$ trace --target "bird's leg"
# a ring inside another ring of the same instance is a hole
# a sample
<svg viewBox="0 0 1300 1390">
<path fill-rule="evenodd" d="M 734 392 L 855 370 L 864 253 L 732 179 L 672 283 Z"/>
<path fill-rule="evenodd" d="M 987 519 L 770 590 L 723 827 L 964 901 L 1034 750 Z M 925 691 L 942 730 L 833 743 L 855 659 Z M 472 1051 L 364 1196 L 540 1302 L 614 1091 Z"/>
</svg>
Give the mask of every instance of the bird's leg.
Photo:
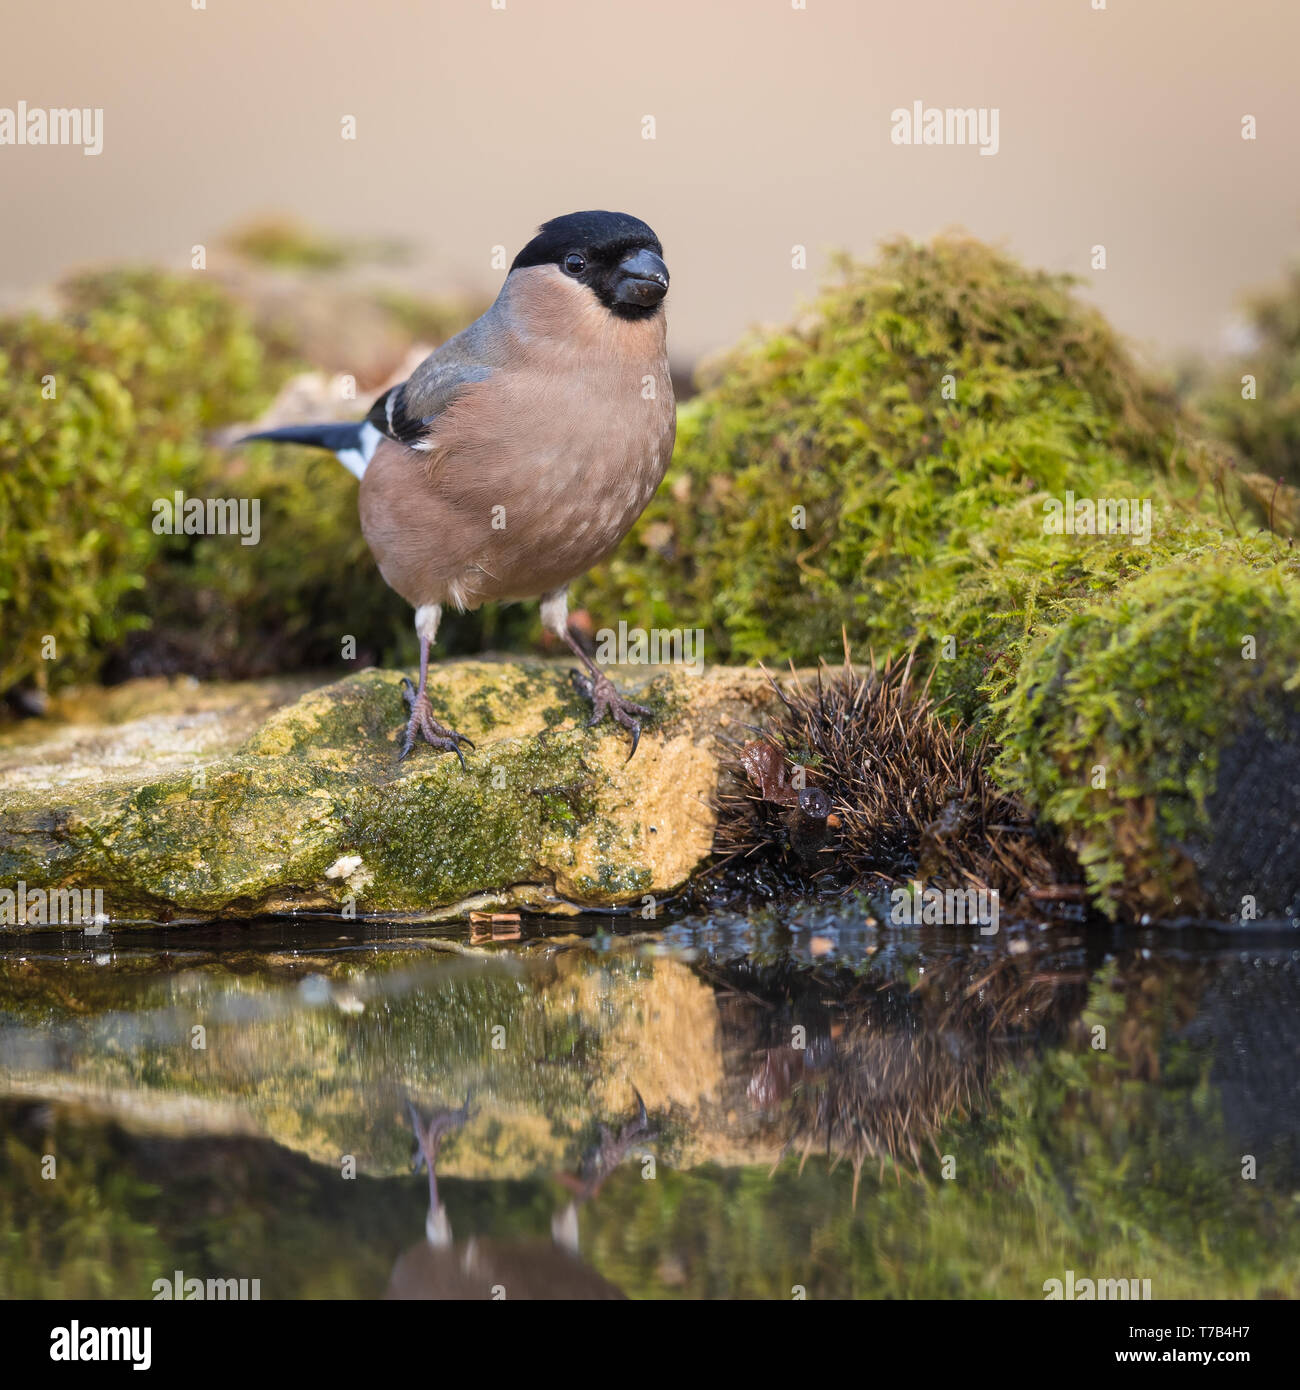
<svg viewBox="0 0 1300 1390">
<path fill-rule="evenodd" d="M 634 755 L 638 747 L 641 730 L 640 718 L 649 718 L 653 712 L 648 708 L 632 701 L 620 693 L 609 678 L 587 655 L 573 636 L 566 633 L 567 643 L 588 669 L 589 676 L 577 671 L 570 672 L 576 688 L 583 697 L 591 702 L 593 707 L 592 717 L 587 721 L 588 728 L 597 725 L 608 715 L 619 725 L 630 731 L 633 738 L 628 760 Z"/>
<path fill-rule="evenodd" d="M 628 760 L 636 753 L 641 731 L 640 718 L 651 717 L 651 709 L 629 700 L 620 693 L 609 678 L 586 653 L 569 628 L 567 614 L 567 590 L 561 589 L 544 596 L 541 606 L 543 624 L 560 637 L 585 666 L 589 675 L 574 670 L 571 675 L 580 694 L 592 703 L 593 715 L 587 722 L 588 728 L 599 724 L 607 715 L 633 735 Z"/>
<path fill-rule="evenodd" d="M 440 1205 L 437 1191 L 436 1170 L 437 1152 L 440 1145 L 440 1135 L 431 1135 L 422 1120 L 413 1103 L 408 1099 L 407 1103 L 417 1147 L 412 1159 L 413 1170 L 418 1173 L 422 1167 L 427 1168 L 428 1175 L 431 1211 L 436 1211 Z"/>
<path fill-rule="evenodd" d="M 426 1235 L 432 1245 L 445 1247 L 451 1244 L 451 1231 L 446 1212 L 439 1199 L 437 1184 L 436 1165 L 441 1143 L 446 1134 L 460 1130 L 470 1117 L 470 1098 L 467 1093 L 465 1105 L 458 1110 L 438 1109 L 433 1111 L 426 1124 L 408 1096 L 407 1106 L 417 1146 L 413 1159 L 413 1168 L 417 1173 L 422 1166 L 427 1167 L 429 1190 L 429 1211 L 426 1221 Z"/>
<path fill-rule="evenodd" d="M 436 749 L 454 751 L 464 768 L 464 759 L 459 747 L 462 743 L 474 749 L 473 741 L 443 726 L 434 715 L 427 694 L 427 683 L 430 645 L 436 635 L 441 609 L 436 604 L 417 608 L 415 622 L 420 641 L 420 676 L 418 688 L 414 687 L 408 678 L 402 678 L 403 697 L 411 711 L 398 761 L 406 758 L 413 749 L 417 734 Z"/>
<path fill-rule="evenodd" d="M 637 1104 L 636 1116 L 624 1123 L 616 1136 L 603 1121 L 597 1125 L 598 1139 L 582 1158 L 579 1175 L 556 1174 L 560 1181 L 574 1193 L 578 1201 L 592 1200 L 598 1197 L 608 1178 L 640 1141 L 656 1138 L 656 1131 L 651 1127 L 646 1106 L 639 1092 L 632 1087 Z"/>
</svg>

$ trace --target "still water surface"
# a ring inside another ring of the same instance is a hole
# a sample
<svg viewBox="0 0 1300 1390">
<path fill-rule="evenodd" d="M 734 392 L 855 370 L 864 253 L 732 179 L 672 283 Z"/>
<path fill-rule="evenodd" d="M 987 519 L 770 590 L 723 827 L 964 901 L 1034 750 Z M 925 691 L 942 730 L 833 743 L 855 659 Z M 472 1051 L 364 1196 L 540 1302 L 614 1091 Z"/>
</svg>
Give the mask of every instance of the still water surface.
<svg viewBox="0 0 1300 1390">
<path fill-rule="evenodd" d="M 463 929 L 369 927 L 316 920 L 197 931 L 6 937 L 0 943 L 0 1296 L 153 1297 L 156 1280 L 248 1279 L 263 1297 L 946 1297 L 1041 1298 L 1050 1279 L 1150 1280 L 1153 1298 L 1300 1296 L 1300 953 L 1293 933 L 1005 931 L 993 940 L 957 929 L 883 929 L 843 904 L 684 919 L 650 932 L 635 918 L 502 924 L 469 941 Z M 412 1168 L 416 1124 L 434 1156 L 435 1181 Z"/>
</svg>

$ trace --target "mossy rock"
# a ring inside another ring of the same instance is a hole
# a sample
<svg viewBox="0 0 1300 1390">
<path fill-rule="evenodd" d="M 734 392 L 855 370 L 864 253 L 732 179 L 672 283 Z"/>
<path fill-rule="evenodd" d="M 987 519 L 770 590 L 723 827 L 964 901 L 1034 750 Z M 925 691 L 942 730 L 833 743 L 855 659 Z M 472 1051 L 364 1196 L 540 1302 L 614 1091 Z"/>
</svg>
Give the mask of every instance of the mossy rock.
<svg viewBox="0 0 1300 1390">
<path fill-rule="evenodd" d="M 1300 592 L 1296 585 L 1300 561 L 1260 540 L 1204 551 L 1143 575 L 1104 600 L 1084 607 L 1034 645 L 1022 665 L 1015 687 L 1000 708 L 1005 734 L 999 772 L 1049 818 L 1067 829 L 1097 900 L 1110 911 L 1164 916 L 1209 913 L 1237 921 L 1300 916 Z"/>
<path fill-rule="evenodd" d="M 440 717 L 478 742 L 463 770 L 455 757 L 420 746 L 401 764 L 396 757 L 404 707 L 397 673 L 370 669 L 314 691 L 277 711 L 239 745 L 228 751 L 212 736 L 196 755 L 193 711 L 148 716 L 162 747 L 148 770 L 113 750 L 132 739 L 130 724 L 87 738 L 82 756 L 59 759 L 25 744 L 0 761 L 6 809 L 0 819 L 0 884 L 101 889 L 110 919 L 197 920 L 299 910 L 437 917 L 495 905 L 559 912 L 662 898 L 680 888 L 711 849 L 719 730 L 736 719 L 753 720 L 773 697 L 759 673 L 716 668 L 707 674 L 623 672 L 654 712 L 633 760 L 623 730 L 588 730 L 564 665 L 457 662 L 435 668 L 429 690 Z M 240 728 L 238 701 L 226 724 Z"/>
<path fill-rule="evenodd" d="M 955 693 L 967 717 L 983 717 L 986 687 L 1005 685 L 1032 630 L 1183 547 L 1196 476 L 1171 474 L 1166 461 L 1180 448 L 1181 424 L 1170 394 L 1138 370 L 1102 317 L 1071 296 L 1068 278 L 1031 271 L 975 240 L 942 237 L 930 245 L 888 244 L 876 265 L 843 264 L 841 277 L 794 326 L 748 341 L 704 375 L 706 390 L 683 408 L 671 473 L 629 540 L 581 594 L 594 610 L 626 613 L 642 625 L 702 625 L 718 658 L 810 662 L 838 654 L 844 629 L 856 650 L 898 651 L 917 644 L 922 658 L 951 653 L 936 672 L 936 690 Z M 1043 502 L 1071 491 L 1086 498 L 1148 498 L 1154 513 L 1150 544 L 1133 544 L 1127 538 L 1045 535 Z M 1223 522 L 1192 507 L 1191 525 L 1219 536 Z"/>
<path fill-rule="evenodd" d="M 580 592 L 583 603 L 647 626 L 701 626 L 718 658 L 806 663 L 838 657 L 845 633 L 856 656 L 917 653 L 952 716 L 1007 744 L 1001 772 L 1038 813 L 1060 825 L 1085 857 L 1095 898 L 1106 911 L 1240 913 L 1239 879 L 1216 861 L 1225 828 L 1213 822 L 1218 773 L 1231 768 L 1239 740 L 1266 739 L 1277 757 L 1293 743 L 1286 712 L 1300 647 L 1291 541 L 1300 495 L 1284 486 L 1264 504 L 1250 475 L 1224 468 L 1220 450 L 1202 443 L 1169 389 L 1140 369 L 1103 318 L 1072 295 L 1069 278 L 1039 273 L 972 239 L 944 236 L 929 244 L 888 243 L 875 265 L 842 264 L 840 279 L 790 328 L 757 336 L 706 372 L 702 394 L 682 409 L 673 468 L 631 538 Z M 1294 784 L 1257 801 L 1255 892 L 1276 913 L 1296 902 L 1299 870 L 1266 856 L 1264 843 L 1292 844 L 1297 813 Z M 1149 534 L 1053 534 L 1044 523 L 1066 496 L 1149 507 Z M 1267 633 L 1244 701 L 1240 634 Z M 1120 779 L 1094 793 L 1086 779 L 1095 763 L 1108 763 Z M 1213 640 L 1223 657 L 1207 661 L 1203 643 Z"/>
</svg>

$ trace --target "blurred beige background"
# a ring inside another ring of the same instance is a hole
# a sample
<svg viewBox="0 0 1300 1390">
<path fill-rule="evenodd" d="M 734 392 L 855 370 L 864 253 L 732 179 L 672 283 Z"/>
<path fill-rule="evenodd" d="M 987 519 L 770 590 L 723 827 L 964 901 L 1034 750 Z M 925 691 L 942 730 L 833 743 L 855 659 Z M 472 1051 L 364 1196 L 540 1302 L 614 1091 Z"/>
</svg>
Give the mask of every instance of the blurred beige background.
<svg viewBox="0 0 1300 1390">
<path fill-rule="evenodd" d="M 211 0 L 198 12 L 188 0 L 52 0 L 7 8 L 0 58 L 0 105 L 104 107 L 104 153 L 94 159 L 73 148 L 0 147 L 0 303 L 14 305 L 70 267 L 123 258 L 188 268 L 190 248 L 257 214 L 286 210 L 323 229 L 350 236 L 407 238 L 417 253 L 402 273 L 413 288 L 496 288 L 490 248 L 502 242 L 512 255 L 546 216 L 594 205 L 643 215 L 663 238 L 674 280 L 669 316 L 675 355 L 686 360 L 732 341 L 747 324 L 783 318 L 814 288 L 827 251 L 840 246 L 865 255 L 882 235 L 925 235 L 958 224 L 1041 265 L 1086 275 L 1090 293 L 1122 329 L 1158 354 L 1222 348 L 1237 293 L 1273 278 L 1300 245 L 1300 5 L 1286 0 L 1110 0 L 1101 12 L 1088 0 L 812 0 L 646 0 L 427 0 Z M 931 106 L 1000 108 L 1000 149 L 892 146 L 890 112 L 919 100 Z M 1088 269 L 1092 244 L 1107 246 L 1109 269 Z M 809 269 L 791 270 L 793 244 L 808 246 Z M 1241 140 L 1242 115 L 1257 117 L 1258 140 Z M 356 116 L 358 139 L 341 139 L 342 116 Z M 655 116 L 657 139 L 642 139 L 643 116 Z"/>
</svg>

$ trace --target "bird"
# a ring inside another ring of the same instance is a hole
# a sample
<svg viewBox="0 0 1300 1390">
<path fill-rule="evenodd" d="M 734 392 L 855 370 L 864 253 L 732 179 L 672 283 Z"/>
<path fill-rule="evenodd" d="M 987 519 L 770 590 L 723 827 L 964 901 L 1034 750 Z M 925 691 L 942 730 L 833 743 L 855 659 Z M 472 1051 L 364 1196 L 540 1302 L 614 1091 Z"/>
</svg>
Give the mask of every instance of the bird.
<svg viewBox="0 0 1300 1390">
<path fill-rule="evenodd" d="M 667 353 L 665 306 L 670 279 L 661 242 L 647 223 L 629 214 L 591 209 L 546 220 L 513 260 L 496 299 L 483 315 L 430 354 L 406 380 L 381 394 L 362 421 L 291 426 L 248 434 L 240 442 L 270 441 L 329 449 L 359 478 L 360 526 L 385 582 L 412 605 L 420 652 L 419 686 L 403 676 L 403 698 L 410 711 L 398 760 L 409 756 L 418 739 L 465 762 L 460 748 L 474 742 L 438 721 L 427 694 L 429 658 L 446 607 L 470 611 L 485 602 L 539 599 L 542 624 L 565 643 L 586 669 L 572 672 L 575 686 L 592 707 L 589 728 L 609 718 L 630 733 L 632 758 L 650 710 L 627 699 L 588 655 L 568 626 L 569 583 L 606 558 L 632 527 L 665 476 L 675 443 L 676 411 Z"/>
</svg>

